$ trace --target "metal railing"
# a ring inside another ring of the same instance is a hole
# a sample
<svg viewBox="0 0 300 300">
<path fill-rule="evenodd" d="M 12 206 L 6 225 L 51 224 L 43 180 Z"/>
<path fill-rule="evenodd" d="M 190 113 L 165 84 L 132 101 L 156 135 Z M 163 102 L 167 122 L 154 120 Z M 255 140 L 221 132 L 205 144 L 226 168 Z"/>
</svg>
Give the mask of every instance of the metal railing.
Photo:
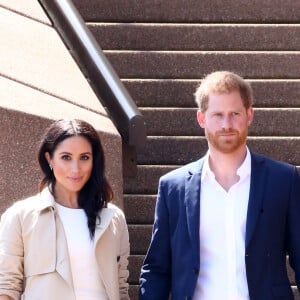
<svg viewBox="0 0 300 300">
<path fill-rule="evenodd" d="M 92 34 L 87 27 L 78 11 L 70 0 L 39 0 L 40 3 L 67 47 L 68 47 L 72 55 L 86 77 L 94 91 L 103 105 L 107 110 L 114 124 L 122 137 L 123 143 L 129 146 L 129 149 L 135 148 L 139 149 L 143 147 L 146 141 L 146 125 L 143 117 L 126 89 Z"/>
</svg>

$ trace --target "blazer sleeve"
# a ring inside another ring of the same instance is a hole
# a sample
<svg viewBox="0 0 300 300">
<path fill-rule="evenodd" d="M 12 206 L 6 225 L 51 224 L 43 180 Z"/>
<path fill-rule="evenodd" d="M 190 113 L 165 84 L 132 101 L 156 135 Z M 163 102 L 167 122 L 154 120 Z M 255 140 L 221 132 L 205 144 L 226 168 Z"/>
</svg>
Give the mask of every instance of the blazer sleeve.
<svg viewBox="0 0 300 300">
<path fill-rule="evenodd" d="M 7 295 L 11 297 L 16 300 L 20 299 L 21 294 L 23 289 L 23 283 L 24 273 L 23 266 L 24 256 L 21 221 L 16 209 L 16 204 L 10 208 L 2 215 L 0 225 L 0 295 L 2 294 Z"/>
<path fill-rule="evenodd" d="M 169 216 L 164 187 L 164 182 L 160 180 L 158 189 L 158 193 L 155 211 L 155 215 L 151 242 L 141 270 L 139 293 L 139 300 L 168 299 L 171 285 L 171 250 L 170 243 L 169 220 Z"/>
<path fill-rule="evenodd" d="M 288 230 L 287 235 L 287 247 L 289 258 L 290 265 L 294 269 L 296 282 L 299 292 L 300 290 L 300 235 L 299 231 L 300 225 L 300 179 L 298 171 L 297 171 L 296 166 L 294 169 L 292 186 L 290 198 L 290 203 L 289 207 L 287 220 L 288 224 L 287 229 Z"/>
</svg>

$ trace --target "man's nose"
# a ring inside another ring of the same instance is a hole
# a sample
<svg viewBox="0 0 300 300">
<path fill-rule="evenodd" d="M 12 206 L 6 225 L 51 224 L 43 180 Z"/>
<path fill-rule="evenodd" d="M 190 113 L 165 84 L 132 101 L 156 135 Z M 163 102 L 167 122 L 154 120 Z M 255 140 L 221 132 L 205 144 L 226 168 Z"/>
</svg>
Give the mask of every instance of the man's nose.
<svg viewBox="0 0 300 300">
<path fill-rule="evenodd" d="M 232 124 L 232 120 L 230 115 L 225 115 L 224 117 L 223 115 L 222 122 L 222 128 L 225 129 L 231 128 Z"/>
</svg>

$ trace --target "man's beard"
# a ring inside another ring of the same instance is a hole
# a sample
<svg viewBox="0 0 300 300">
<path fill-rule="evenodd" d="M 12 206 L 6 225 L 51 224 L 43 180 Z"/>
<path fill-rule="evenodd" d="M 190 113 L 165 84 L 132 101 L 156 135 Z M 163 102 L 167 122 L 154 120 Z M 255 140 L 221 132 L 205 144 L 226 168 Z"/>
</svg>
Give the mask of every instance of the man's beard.
<svg viewBox="0 0 300 300">
<path fill-rule="evenodd" d="M 214 134 L 206 129 L 206 137 L 210 145 L 217 150 L 222 153 L 227 154 L 233 153 L 246 143 L 247 136 L 248 132 L 248 130 L 246 129 L 240 132 L 235 130 L 219 131 L 218 131 Z M 234 134 L 234 136 L 222 136 L 222 134 Z"/>
</svg>

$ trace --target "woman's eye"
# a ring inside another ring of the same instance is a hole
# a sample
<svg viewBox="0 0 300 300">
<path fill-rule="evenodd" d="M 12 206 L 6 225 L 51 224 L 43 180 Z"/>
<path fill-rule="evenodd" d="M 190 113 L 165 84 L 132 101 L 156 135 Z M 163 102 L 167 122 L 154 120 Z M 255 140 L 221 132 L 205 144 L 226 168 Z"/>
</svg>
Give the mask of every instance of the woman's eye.
<svg viewBox="0 0 300 300">
<path fill-rule="evenodd" d="M 61 158 L 64 160 L 69 160 L 72 158 L 68 155 L 63 155 Z"/>
<path fill-rule="evenodd" d="M 87 160 L 91 158 L 87 155 L 83 155 L 82 157 L 81 155 L 81 160 Z"/>
</svg>

